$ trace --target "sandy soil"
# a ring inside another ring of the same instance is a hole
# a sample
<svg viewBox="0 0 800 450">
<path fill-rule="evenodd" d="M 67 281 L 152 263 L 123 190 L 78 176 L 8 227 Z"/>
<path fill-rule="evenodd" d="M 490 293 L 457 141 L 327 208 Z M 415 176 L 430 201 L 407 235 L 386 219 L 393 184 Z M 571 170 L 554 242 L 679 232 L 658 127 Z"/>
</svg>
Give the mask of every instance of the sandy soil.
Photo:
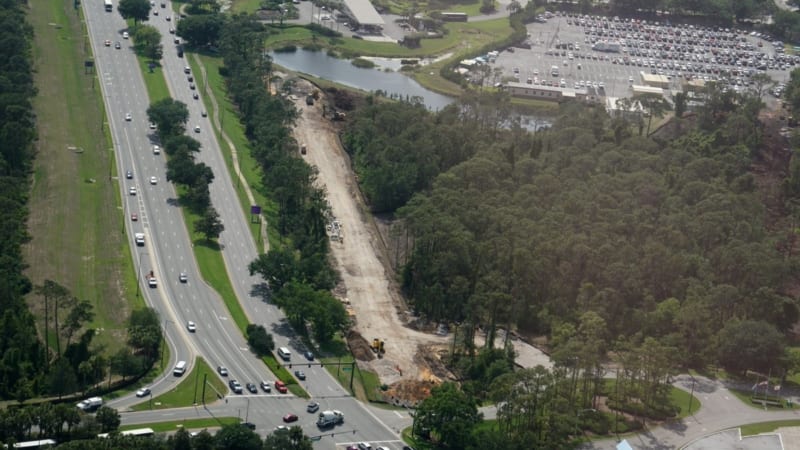
<svg viewBox="0 0 800 450">
<path fill-rule="evenodd" d="M 319 184 L 325 187 L 332 212 L 341 227 L 342 241 L 331 239 L 332 253 L 344 284 L 336 292 L 343 300 L 348 300 L 356 319 L 355 329 L 370 342 L 375 338 L 384 339 L 386 352 L 384 358 L 372 360 L 366 364 L 379 375 L 383 383 L 391 384 L 401 379 L 427 379 L 432 375 L 415 357 L 421 344 L 447 344 L 446 338 L 420 332 L 406 327 L 397 309 L 404 310 L 401 299 L 391 273 L 387 273 L 385 253 L 374 223 L 355 184 L 355 177 L 350 167 L 348 156 L 341 147 L 334 127 L 328 118 L 322 118 L 322 108 L 319 102 L 312 106 L 306 105 L 303 95 L 298 97 L 296 105 L 301 114 L 294 131 L 298 143 L 307 145 L 307 154 L 303 156 L 308 163 L 319 170 Z"/>
</svg>

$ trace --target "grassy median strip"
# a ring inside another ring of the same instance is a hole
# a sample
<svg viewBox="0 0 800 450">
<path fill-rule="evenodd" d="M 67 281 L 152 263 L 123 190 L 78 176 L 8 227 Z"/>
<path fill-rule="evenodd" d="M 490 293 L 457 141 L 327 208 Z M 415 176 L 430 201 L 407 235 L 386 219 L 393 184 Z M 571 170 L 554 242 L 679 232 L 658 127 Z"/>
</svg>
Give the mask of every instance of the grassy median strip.
<svg viewBox="0 0 800 450">
<path fill-rule="evenodd" d="M 133 411 L 142 411 L 156 409 L 166 409 L 191 406 L 195 404 L 212 403 L 226 395 L 229 389 L 208 365 L 202 357 L 198 357 L 195 361 L 194 369 L 183 376 L 183 380 L 174 388 L 168 392 L 131 407 Z M 205 379 L 206 383 L 205 390 L 203 383 Z"/>
<path fill-rule="evenodd" d="M 165 433 L 174 432 L 181 428 L 189 430 L 198 430 L 221 427 L 225 425 L 240 423 L 240 419 L 235 417 L 221 417 L 215 418 L 194 419 L 175 421 L 151 423 L 127 425 L 120 426 L 119 430 L 123 431 L 144 428 L 149 428 L 158 433 Z"/>
<path fill-rule="evenodd" d="M 74 9 L 71 2 L 44 0 L 31 5 L 28 18 L 34 30 L 33 48 L 37 94 L 33 101 L 37 122 L 37 150 L 29 206 L 28 230 L 32 241 L 24 247 L 26 273 L 34 284 L 40 284 L 46 279 L 51 279 L 68 288 L 76 298 L 89 300 L 94 306 L 95 319 L 88 326 L 99 331 L 93 342 L 102 346 L 108 356 L 125 346 L 125 322 L 131 309 L 144 306 L 144 302 L 134 297 L 136 281 L 125 232 L 112 144 L 101 93 L 101 83 L 105 82 L 101 74 L 85 69 L 84 62 L 93 58 L 92 50 L 81 22 L 80 9 Z M 28 300 L 34 315 L 41 317 L 43 308 L 40 296 L 31 295 Z M 98 51 L 108 50 L 100 46 Z"/>
<path fill-rule="evenodd" d="M 776 429 L 784 427 L 795 427 L 800 426 L 800 420 L 796 419 L 792 419 L 788 420 L 784 420 L 766 422 L 743 425 L 740 427 L 742 436 L 748 436 L 757 435 L 757 434 L 774 432 Z"/>
</svg>

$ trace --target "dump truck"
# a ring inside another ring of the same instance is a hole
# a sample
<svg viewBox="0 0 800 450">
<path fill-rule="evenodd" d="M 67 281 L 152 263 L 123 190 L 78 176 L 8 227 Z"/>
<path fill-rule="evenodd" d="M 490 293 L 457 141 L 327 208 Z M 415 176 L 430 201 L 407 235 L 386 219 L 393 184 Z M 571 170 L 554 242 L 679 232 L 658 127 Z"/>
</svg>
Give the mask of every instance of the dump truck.
<svg viewBox="0 0 800 450">
<path fill-rule="evenodd" d="M 99 407 L 103 405 L 103 399 L 100 397 L 92 397 L 79 402 L 76 406 L 83 411 L 87 412 L 96 411 Z"/>
<path fill-rule="evenodd" d="M 342 412 L 337 410 L 327 410 L 321 412 L 316 423 L 319 428 L 331 427 L 336 425 L 340 425 L 344 423 L 344 416 Z"/>
</svg>

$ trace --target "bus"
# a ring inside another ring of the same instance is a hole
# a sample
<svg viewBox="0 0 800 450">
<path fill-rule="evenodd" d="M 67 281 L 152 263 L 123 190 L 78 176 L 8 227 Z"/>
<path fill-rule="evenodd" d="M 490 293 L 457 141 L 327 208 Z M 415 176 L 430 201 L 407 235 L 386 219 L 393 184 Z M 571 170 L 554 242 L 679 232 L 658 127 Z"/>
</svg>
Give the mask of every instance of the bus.
<svg viewBox="0 0 800 450">
<path fill-rule="evenodd" d="M 154 430 L 150 428 L 143 428 L 139 429 L 135 429 L 123 431 L 119 433 L 122 436 L 130 436 L 145 437 L 154 436 Z M 98 435 L 99 438 L 109 438 L 109 433 L 103 433 Z"/>
<path fill-rule="evenodd" d="M 112 12 L 113 6 L 112 4 L 112 0 L 104 0 L 104 3 L 105 11 L 110 12 Z"/>
<path fill-rule="evenodd" d="M 458 22 L 468 22 L 468 14 L 461 12 L 443 12 L 439 14 L 441 14 L 441 18 L 443 21 Z"/>
<path fill-rule="evenodd" d="M 41 440 L 29 441 L 24 442 L 20 442 L 13 444 L 13 449 L 31 449 L 50 448 L 54 448 L 56 445 L 56 441 L 49 439 L 45 439 Z M 8 445 L 3 445 L 3 448 L 8 448 Z"/>
</svg>

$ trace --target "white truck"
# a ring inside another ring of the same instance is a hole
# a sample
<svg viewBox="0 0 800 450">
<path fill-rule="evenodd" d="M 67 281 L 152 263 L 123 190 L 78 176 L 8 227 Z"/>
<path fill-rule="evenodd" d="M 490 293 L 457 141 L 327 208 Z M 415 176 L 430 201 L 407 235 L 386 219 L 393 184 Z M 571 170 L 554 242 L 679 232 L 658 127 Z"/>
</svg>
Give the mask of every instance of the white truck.
<svg viewBox="0 0 800 450">
<path fill-rule="evenodd" d="M 145 244 L 145 234 L 143 233 L 135 233 L 134 238 L 135 236 L 135 242 L 137 246 L 144 246 Z"/>
<path fill-rule="evenodd" d="M 77 403 L 76 407 L 86 412 L 91 412 L 96 410 L 103 405 L 103 399 L 100 397 L 92 397 Z"/>
<path fill-rule="evenodd" d="M 316 423 L 319 428 L 325 428 L 343 424 L 344 422 L 344 416 L 342 412 L 337 410 L 327 410 L 321 412 Z"/>
<path fill-rule="evenodd" d="M 156 288 L 157 286 L 157 280 L 152 269 L 146 277 L 148 285 L 151 288 Z"/>
</svg>

